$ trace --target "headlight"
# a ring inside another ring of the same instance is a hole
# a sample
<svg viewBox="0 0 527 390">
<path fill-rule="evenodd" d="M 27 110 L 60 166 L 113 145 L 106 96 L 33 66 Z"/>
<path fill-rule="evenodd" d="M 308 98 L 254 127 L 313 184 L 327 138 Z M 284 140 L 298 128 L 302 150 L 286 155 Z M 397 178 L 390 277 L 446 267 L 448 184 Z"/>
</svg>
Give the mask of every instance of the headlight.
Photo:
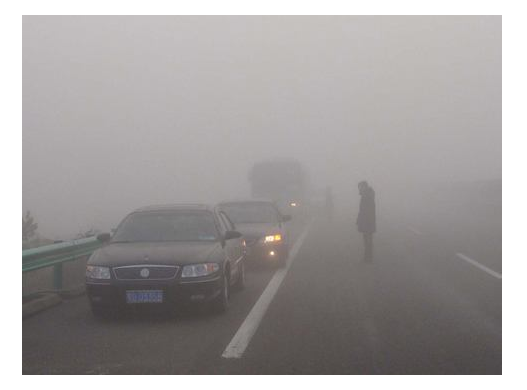
<svg viewBox="0 0 527 390">
<path fill-rule="evenodd" d="M 201 277 L 210 275 L 218 271 L 220 267 L 218 263 L 202 263 L 204 264 L 199 264 L 187 265 L 183 267 L 182 274 L 181 276 L 184 278 L 191 277 Z"/>
<path fill-rule="evenodd" d="M 106 279 L 106 280 L 111 278 L 110 271 L 110 267 L 92 266 L 88 265 L 86 269 L 86 277 L 92 279 Z"/>
<path fill-rule="evenodd" d="M 292 207 L 296 207 L 298 204 L 295 202 L 291 202 L 290 205 Z"/>
<path fill-rule="evenodd" d="M 275 234 L 277 235 L 273 235 L 265 236 L 264 239 L 264 243 L 268 243 L 281 241 L 282 240 L 282 236 L 279 234 Z"/>
</svg>

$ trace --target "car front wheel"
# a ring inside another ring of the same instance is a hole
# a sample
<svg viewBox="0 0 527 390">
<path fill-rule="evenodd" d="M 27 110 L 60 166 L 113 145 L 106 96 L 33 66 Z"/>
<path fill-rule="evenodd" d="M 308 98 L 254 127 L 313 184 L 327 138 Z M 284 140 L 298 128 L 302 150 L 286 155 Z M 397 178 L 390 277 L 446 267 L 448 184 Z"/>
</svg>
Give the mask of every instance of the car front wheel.
<svg viewBox="0 0 527 390">
<path fill-rule="evenodd" d="M 239 268 L 238 277 L 234 287 L 237 291 L 243 290 L 245 287 L 245 263 L 243 259 L 238 266 Z"/>
<path fill-rule="evenodd" d="M 223 274 L 222 288 L 221 289 L 220 294 L 216 297 L 212 303 L 212 308 L 215 313 L 223 313 L 227 311 L 229 304 L 229 281 L 227 275 L 228 270 L 225 270 Z"/>
</svg>

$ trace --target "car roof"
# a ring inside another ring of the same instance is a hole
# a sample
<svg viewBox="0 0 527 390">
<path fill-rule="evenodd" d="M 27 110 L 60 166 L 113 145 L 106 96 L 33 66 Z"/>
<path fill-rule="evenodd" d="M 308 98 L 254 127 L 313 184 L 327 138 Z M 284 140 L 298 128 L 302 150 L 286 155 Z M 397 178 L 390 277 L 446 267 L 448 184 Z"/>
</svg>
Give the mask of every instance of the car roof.
<svg viewBox="0 0 527 390">
<path fill-rule="evenodd" d="M 134 212 L 139 212 L 162 211 L 179 211 L 184 210 L 199 211 L 197 210 L 206 211 L 213 211 L 212 207 L 206 204 L 202 204 L 196 203 L 197 204 L 189 203 L 184 203 L 180 204 L 173 204 L 151 205 L 147 206 L 136 209 Z"/>
</svg>

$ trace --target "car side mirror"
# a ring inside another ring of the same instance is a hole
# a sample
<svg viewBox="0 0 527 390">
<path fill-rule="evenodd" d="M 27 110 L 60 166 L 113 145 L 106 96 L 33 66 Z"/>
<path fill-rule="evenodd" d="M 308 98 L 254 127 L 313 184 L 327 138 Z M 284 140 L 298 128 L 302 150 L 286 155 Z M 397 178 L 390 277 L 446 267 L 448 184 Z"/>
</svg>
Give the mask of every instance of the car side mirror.
<svg viewBox="0 0 527 390">
<path fill-rule="evenodd" d="M 282 220 L 283 222 L 287 222 L 291 220 L 292 218 L 292 216 L 290 215 L 282 215 Z"/>
<path fill-rule="evenodd" d="M 97 240 L 101 242 L 101 243 L 105 243 L 109 242 L 111 237 L 110 233 L 101 233 L 96 236 Z"/>
<path fill-rule="evenodd" d="M 237 231 L 233 231 L 231 230 L 232 231 L 227 231 L 224 236 L 224 240 L 226 240 L 238 238 L 242 237 L 242 235 L 241 233 Z"/>
</svg>

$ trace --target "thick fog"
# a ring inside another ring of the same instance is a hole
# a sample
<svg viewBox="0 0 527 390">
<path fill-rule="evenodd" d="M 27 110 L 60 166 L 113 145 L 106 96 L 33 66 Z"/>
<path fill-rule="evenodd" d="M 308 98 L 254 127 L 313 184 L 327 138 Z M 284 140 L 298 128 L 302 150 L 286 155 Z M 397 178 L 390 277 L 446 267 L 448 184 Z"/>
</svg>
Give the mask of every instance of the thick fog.
<svg viewBox="0 0 527 390">
<path fill-rule="evenodd" d="M 30 210 L 39 224 L 39 234 L 52 238 L 69 238 L 88 228 L 109 229 L 134 208 L 149 204 L 181 202 L 208 202 L 249 196 L 247 173 L 254 162 L 272 158 L 293 158 L 307 166 L 314 189 L 332 185 L 338 204 L 357 203 L 356 182 L 365 178 L 375 187 L 380 204 L 390 196 L 433 185 L 501 179 L 501 17 L 23 17 L 23 210 Z"/>
</svg>

